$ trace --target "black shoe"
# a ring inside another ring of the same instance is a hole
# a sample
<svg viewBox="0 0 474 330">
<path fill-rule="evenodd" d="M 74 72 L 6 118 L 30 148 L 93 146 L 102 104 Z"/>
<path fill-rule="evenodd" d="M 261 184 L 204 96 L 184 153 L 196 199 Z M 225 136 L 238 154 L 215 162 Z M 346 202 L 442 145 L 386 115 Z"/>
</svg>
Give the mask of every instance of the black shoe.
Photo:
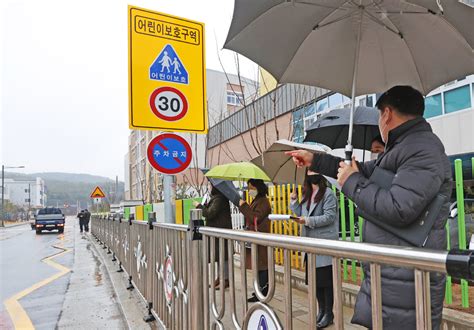
<svg viewBox="0 0 474 330">
<path fill-rule="evenodd" d="M 252 293 L 252 297 L 247 299 L 247 302 L 252 302 L 250 303 L 258 302 L 259 300 L 255 294 L 256 293 Z"/>
<path fill-rule="evenodd" d="M 319 310 L 318 308 L 317 321 L 316 319 L 317 323 L 319 323 L 323 317 L 325 313 L 326 306 L 325 297 L 325 289 L 323 288 L 317 288 L 316 292 L 317 296 L 318 306 Z"/>
<path fill-rule="evenodd" d="M 332 324 L 333 324 L 334 319 L 334 315 L 332 311 L 331 312 L 325 313 L 322 318 L 317 324 L 317 328 L 325 328 Z"/>
<path fill-rule="evenodd" d="M 333 303 L 334 299 L 333 294 L 333 289 L 334 288 L 330 287 L 329 288 L 325 288 L 323 289 L 324 293 L 324 307 L 323 312 L 324 314 L 322 318 L 317 324 L 317 328 L 325 328 L 332 324 L 334 320 L 333 307 Z"/>
<path fill-rule="evenodd" d="M 320 306 L 319 311 L 317 315 L 317 319 L 316 320 L 318 324 L 322 319 L 324 315 L 324 311 Z"/>
</svg>

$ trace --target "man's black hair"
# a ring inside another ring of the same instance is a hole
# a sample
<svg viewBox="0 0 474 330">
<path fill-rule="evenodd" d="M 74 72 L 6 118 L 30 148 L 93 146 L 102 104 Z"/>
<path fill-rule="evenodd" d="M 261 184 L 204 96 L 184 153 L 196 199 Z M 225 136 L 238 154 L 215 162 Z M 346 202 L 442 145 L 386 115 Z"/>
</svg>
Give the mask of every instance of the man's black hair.
<svg viewBox="0 0 474 330">
<path fill-rule="evenodd" d="M 424 110 L 424 99 L 422 95 L 419 91 L 414 88 L 410 86 L 405 86 L 399 85 L 391 88 L 387 91 L 381 95 L 376 104 L 376 107 L 381 110 L 388 106 L 393 108 L 402 114 L 418 116 L 423 116 Z"/>
</svg>

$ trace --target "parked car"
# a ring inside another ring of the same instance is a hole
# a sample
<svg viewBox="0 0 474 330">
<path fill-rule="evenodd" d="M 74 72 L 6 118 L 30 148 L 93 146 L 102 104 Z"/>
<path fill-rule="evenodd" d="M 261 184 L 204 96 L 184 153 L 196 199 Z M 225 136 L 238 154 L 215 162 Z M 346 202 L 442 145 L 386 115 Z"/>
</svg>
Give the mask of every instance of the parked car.
<svg viewBox="0 0 474 330">
<path fill-rule="evenodd" d="M 63 233 L 65 224 L 65 216 L 59 208 L 48 207 L 38 210 L 35 216 L 35 224 L 36 234 L 40 234 L 44 230 L 50 231 L 54 230 L 58 230 L 59 233 Z"/>
</svg>

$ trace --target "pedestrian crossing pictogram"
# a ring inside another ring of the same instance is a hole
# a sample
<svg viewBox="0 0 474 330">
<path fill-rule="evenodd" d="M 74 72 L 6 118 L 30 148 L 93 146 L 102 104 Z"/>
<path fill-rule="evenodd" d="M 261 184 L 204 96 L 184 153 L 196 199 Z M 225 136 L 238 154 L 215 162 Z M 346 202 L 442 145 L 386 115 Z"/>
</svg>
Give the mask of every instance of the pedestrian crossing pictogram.
<svg viewBox="0 0 474 330">
<path fill-rule="evenodd" d="M 151 66 L 150 68 L 149 77 L 152 80 L 157 80 L 176 83 L 183 84 L 189 84 L 188 73 L 177 53 L 171 45 L 167 44 L 162 50 Z"/>
</svg>

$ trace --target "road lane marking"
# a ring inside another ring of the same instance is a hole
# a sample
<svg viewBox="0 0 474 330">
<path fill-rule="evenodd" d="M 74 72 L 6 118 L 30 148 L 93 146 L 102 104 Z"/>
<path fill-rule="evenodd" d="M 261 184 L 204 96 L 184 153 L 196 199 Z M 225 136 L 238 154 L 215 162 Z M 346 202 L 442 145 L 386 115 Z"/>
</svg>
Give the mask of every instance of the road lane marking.
<svg viewBox="0 0 474 330">
<path fill-rule="evenodd" d="M 54 248 L 63 250 L 63 251 L 52 255 L 41 260 L 41 261 L 58 270 L 59 272 L 39 282 L 38 282 L 7 299 L 4 302 L 6 309 L 9 314 L 15 329 L 35 329 L 28 315 L 19 302 L 19 300 L 36 290 L 56 280 L 72 270 L 54 261 L 53 258 L 63 255 L 71 251 L 72 249 L 61 247 L 62 246 L 53 245 Z"/>
</svg>

